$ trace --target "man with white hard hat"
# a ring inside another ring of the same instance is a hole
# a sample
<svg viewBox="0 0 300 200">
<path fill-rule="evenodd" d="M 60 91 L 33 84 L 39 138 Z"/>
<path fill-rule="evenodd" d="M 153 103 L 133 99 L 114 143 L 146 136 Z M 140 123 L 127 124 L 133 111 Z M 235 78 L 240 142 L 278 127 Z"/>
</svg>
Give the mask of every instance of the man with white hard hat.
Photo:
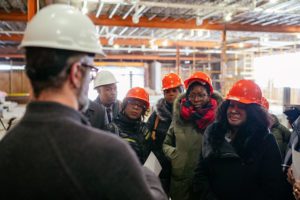
<svg viewBox="0 0 300 200">
<path fill-rule="evenodd" d="M 90 101 L 89 107 L 84 114 L 89 120 L 92 126 L 96 128 L 103 129 L 107 124 L 111 123 L 114 118 L 119 114 L 121 106 L 121 102 L 117 98 L 117 84 L 116 86 L 117 81 L 114 75 L 109 71 L 103 70 L 98 72 L 94 80 L 94 89 L 97 91 L 98 95 L 94 102 Z"/>
<path fill-rule="evenodd" d="M 78 111 L 84 111 L 89 101 L 87 95 L 91 71 L 97 69 L 92 66 L 94 55 L 103 53 L 95 27 L 90 19 L 71 6 L 60 4 L 48 6 L 38 12 L 34 18 L 28 23 L 21 46 L 26 52 L 26 72 L 32 86 L 34 99 L 29 103 L 25 114 L 18 124 L 7 133 L 0 143 L 0 180 L 1 188 L 0 199 L 21 199 L 42 200 L 65 199 L 106 199 L 139 200 L 143 199 L 152 200 L 157 199 L 162 200 L 166 199 L 158 179 L 152 172 L 140 166 L 139 162 L 128 144 L 114 136 L 90 127 L 85 117 Z"/>
</svg>

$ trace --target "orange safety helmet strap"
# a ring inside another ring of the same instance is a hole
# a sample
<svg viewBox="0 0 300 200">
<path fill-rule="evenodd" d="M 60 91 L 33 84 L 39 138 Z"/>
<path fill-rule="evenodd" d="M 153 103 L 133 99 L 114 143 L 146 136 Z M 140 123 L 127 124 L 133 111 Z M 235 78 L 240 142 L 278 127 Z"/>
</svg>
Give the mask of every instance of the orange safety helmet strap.
<svg viewBox="0 0 300 200">
<path fill-rule="evenodd" d="M 213 92 L 212 81 L 211 79 L 206 73 L 202 72 L 198 71 L 200 72 L 196 72 L 189 77 L 189 78 L 184 81 L 184 82 L 186 89 L 194 82 L 204 82 L 204 83 L 208 84 L 210 91 L 211 95 Z"/>
<path fill-rule="evenodd" d="M 255 81 L 242 79 L 242 80 L 237 81 L 233 86 L 228 93 L 226 97 L 227 100 L 232 100 L 237 101 L 241 103 L 248 104 L 252 104 L 252 103 L 261 105 L 262 93 L 260 87 L 254 82 Z"/>
<path fill-rule="evenodd" d="M 127 93 L 125 98 L 128 99 L 126 98 L 131 98 L 140 100 L 144 102 L 145 102 L 147 109 L 150 107 L 149 99 L 149 95 L 144 88 L 138 87 L 133 87 L 135 88 L 131 88 Z"/>
<path fill-rule="evenodd" d="M 163 77 L 162 82 L 162 90 L 166 90 L 168 89 L 180 87 L 182 85 L 182 81 L 180 77 L 176 74 L 174 73 L 170 73 L 168 74 L 167 74 Z"/>
</svg>

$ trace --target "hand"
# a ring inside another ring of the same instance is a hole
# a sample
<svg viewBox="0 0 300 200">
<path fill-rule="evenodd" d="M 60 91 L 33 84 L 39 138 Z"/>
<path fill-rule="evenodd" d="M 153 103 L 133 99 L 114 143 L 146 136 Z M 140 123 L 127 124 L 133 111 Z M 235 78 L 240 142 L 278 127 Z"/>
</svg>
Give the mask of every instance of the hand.
<svg viewBox="0 0 300 200">
<path fill-rule="evenodd" d="M 296 181 L 295 182 L 293 186 L 293 194 L 296 200 L 300 200 L 300 181 L 298 180 Z"/>
<path fill-rule="evenodd" d="M 295 180 L 293 176 L 292 167 L 289 167 L 287 173 L 287 179 L 288 181 L 292 186 L 295 182 Z"/>
</svg>

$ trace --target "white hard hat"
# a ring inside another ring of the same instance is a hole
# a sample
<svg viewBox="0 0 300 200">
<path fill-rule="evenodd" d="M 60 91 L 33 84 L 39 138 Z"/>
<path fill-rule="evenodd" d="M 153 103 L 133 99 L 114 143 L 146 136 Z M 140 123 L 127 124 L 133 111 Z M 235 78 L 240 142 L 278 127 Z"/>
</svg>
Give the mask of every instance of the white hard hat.
<svg viewBox="0 0 300 200">
<path fill-rule="evenodd" d="M 46 7 L 40 10 L 27 25 L 22 42 L 20 47 L 40 47 L 51 48 L 75 51 L 90 53 L 100 54 L 104 55 L 95 26 L 91 20 L 85 15 L 84 15 L 78 10 L 71 6 L 62 4 L 55 4 Z"/>
<path fill-rule="evenodd" d="M 100 86 L 111 84 L 117 83 L 117 81 L 114 75 L 109 71 L 101 71 L 99 72 L 98 72 L 95 78 L 94 83 L 94 89 Z"/>
</svg>

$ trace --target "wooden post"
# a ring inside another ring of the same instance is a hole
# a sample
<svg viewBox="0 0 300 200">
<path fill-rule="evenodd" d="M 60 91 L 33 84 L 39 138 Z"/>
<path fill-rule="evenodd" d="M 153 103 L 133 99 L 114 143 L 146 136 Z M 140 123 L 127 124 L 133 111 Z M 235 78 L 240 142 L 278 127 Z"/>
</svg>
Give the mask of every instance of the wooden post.
<svg viewBox="0 0 300 200">
<path fill-rule="evenodd" d="M 221 56 L 221 73 L 222 77 L 221 82 L 221 90 L 224 95 L 226 92 L 226 88 L 225 84 L 226 82 L 225 78 L 227 74 L 227 57 L 226 52 L 227 48 L 226 41 L 226 30 L 225 27 L 222 33 L 222 44 L 221 51 L 222 49 Z"/>
<path fill-rule="evenodd" d="M 36 14 L 37 10 L 37 0 L 28 0 L 27 2 L 27 6 L 28 10 L 27 13 L 27 17 L 28 21 L 32 19 L 32 17 Z"/>
<path fill-rule="evenodd" d="M 178 75 L 180 76 L 180 51 L 178 45 L 176 47 L 176 70 Z"/>
</svg>

